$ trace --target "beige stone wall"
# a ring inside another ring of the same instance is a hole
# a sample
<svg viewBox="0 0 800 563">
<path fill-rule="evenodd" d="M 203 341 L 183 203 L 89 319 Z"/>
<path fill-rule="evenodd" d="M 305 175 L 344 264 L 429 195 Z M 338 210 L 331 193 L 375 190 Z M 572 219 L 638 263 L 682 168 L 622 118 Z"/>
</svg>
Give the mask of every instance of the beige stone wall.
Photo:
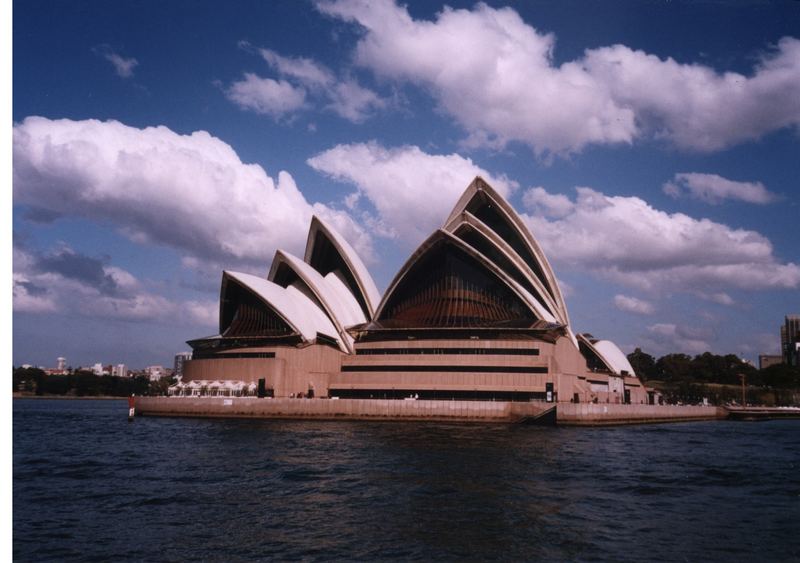
<svg viewBox="0 0 800 563">
<path fill-rule="evenodd" d="M 331 386 L 346 389 L 400 389 L 423 390 L 460 390 L 545 392 L 545 383 L 553 378 L 546 374 L 500 373 L 437 372 L 433 371 L 420 373 L 414 372 L 349 372 L 336 374 L 331 377 Z"/>
<path fill-rule="evenodd" d="M 553 382 L 558 403 L 570 403 L 577 393 L 579 402 L 591 402 L 596 398 L 600 403 L 614 404 L 623 402 L 623 379 L 616 377 L 618 393 L 598 389 L 592 390 L 589 383 L 578 379 L 578 375 L 606 383 L 609 375 L 587 373 L 585 361 L 569 338 L 561 337 L 554 343 L 528 339 L 484 340 L 410 340 L 358 343 L 357 349 L 462 348 L 503 349 L 538 348 L 539 355 L 465 354 L 365 354 L 349 355 L 329 346 L 316 344 L 302 347 L 284 346 L 230 350 L 226 353 L 247 352 L 274 352 L 275 358 L 226 358 L 221 354 L 218 358 L 186 361 L 184 368 L 184 381 L 199 380 L 240 380 L 250 383 L 262 378 L 278 398 L 307 393 L 312 388 L 316 397 L 327 397 L 331 386 L 341 389 L 373 389 L 509 391 L 544 393 L 548 382 Z M 358 371 L 358 367 L 381 366 L 440 366 L 451 368 L 461 366 L 482 366 L 518 368 L 533 367 L 546 368 L 548 373 L 535 373 L 448 371 Z M 647 393 L 635 377 L 625 377 L 624 388 L 631 390 L 631 403 L 647 404 Z"/>
<path fill-rule="evenodd" d="M 219 358 L 185 361 L 183 381 L 224 379 L 231 380 L 241 380 L 247 383 L 257 383 L 259 378 L 265 378 L 267 387 L 273 389 L 276 397 L 287 397 L 293 394 L 308 392 L 309 387 L 313 388 L 316 396 L 327 396 L 330 374 L 339 372 L 341 352 L 329 346 L 315 344 L 303 347 L 286 346 L 267 348 L 252 348 L 226 351 L 230 353 L 241 352 L 275 352 L 276 358 L 225 358 L 221 354 Z"/>
</svg>

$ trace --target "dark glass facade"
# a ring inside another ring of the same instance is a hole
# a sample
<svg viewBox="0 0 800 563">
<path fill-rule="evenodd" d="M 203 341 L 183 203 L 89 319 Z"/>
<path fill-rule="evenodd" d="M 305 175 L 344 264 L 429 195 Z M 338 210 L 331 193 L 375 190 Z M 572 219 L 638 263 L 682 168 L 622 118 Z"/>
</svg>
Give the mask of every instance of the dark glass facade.
<svg viewBox="0 0 800 563">
<path fill-rule="evenodd" d="M 486 238 L 483 234 L 476 230 L 470 225 L 462 225 L 454 234 L 459 238 L 480 252 L 490 260 L 496 264 L 502 269 L 513 279 L 528 291 L 552 314 L 554 313 L 531 282 L 529 278 L 509 259 L 500 251 L 494 243 Z"/>
<path fill-rule="evenodd" d="M 223 291 L 220 324 L 220 332 L 223 337 L 257 336 L 274 337 L 287 336 L 293 334 L 292 328 L 258 297 L 245 287 L 235 280 L 228 278 L 224 286 Z"/>
<path fill-rule="evenodd" d="M 386 328 L 433 328 L 515 326 L 529 326 L 537 320 L 530 308 L 501 280 L 476 259 L 451 240 L 441 237 L 433 243 L 406 273 L 383 308 L 377 323 Z"/>
<path fill-rule="evenodd" d="M 537 259 L 532 254 L 526 242 L 521 237 L 517 229 L 509 223 L 509 219 L 502 212 L 488 197 L 484 192 L 478 192 L 468 204 L 466 210 L 487 225 L 512 247 L 517 253 L 528 265 L 550 294 L 555 297 Z"/>
</svg>

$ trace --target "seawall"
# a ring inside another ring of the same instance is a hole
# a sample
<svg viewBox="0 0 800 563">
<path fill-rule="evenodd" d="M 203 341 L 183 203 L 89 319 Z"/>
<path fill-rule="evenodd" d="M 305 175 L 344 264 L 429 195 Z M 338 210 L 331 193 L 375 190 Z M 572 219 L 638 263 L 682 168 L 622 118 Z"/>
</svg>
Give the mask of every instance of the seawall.
<svg viewBox="0 0 800 563">
<path fill-rule="evenodd" d="M 558 403 L 554 418 L 553 403 L 535 402 L 410 400 L 354 399 L 274 399 L 211 397 L 136 397 L 136 415 L 235 418 L 312 419 L 335 420 L 419 420 L 465 422 L 495 422 L 502 423 L 537 422 L 587 426 L 707 420 L 727 417 L 727 411 L 713 407 L 581 404 Z"/>
<path fill-rule="evenodd" d="M 274 399 L 211 397 L 136 397 L 136 415 L 241 418 L 325 419 L 348 420 L 360 419 L 389 420 L 472 421 L 491 422 L 517 422 L 537 418 L 551 409 L 553 405 L 545 403 L 519 403 L 487 401 L 390 400 L 332 399 Z"/>
<path fill-rule="evenodd" d="M 660 405 L 571 403 L 558 403 L 557 419 L 559 425 L 584 426 L 592 426 L 655 423 L 724 419 L 728 416 L 727 410 L 720 407 Z"/>
</svg>

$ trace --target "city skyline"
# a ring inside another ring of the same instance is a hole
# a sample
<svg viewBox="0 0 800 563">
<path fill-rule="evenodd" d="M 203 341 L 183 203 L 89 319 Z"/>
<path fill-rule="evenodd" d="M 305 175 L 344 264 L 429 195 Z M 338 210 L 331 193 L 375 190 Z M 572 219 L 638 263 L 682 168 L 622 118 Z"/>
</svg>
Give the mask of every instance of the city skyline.
<svg viewBox="0 0 800 563">
<path fill-rule="evenodd" d="M 638 347 L 658 357 L 669 352 L 735 354 L 751 359 L 780 352 L 779 325 L 800 306 L 800 251 L 797 244 L 800 102 L 800 16 L 793 2 L 723 5 L 707 3 L 525 3 L 410 3 L 341 1 L 240 3 L 221 11 L 213 2 L 135 3 L 13 3 L 13 188 L 14 364 L 46 365 L 61 355 L 87 366 L 104 357 L 129 365 L 169 364 L 188 338 L 216 334 L 220 280 L 223 268 L 265 276 L 277 247 L 296 253 L 305 245 L 304 228 L 315 213 L 333 225 L 363 257 L 382 294 L 416 245 L 435 227 L 475 174 L 483 176 L 513 205 L 544 248 L 562 288 L 574 330 L 613 340 L 627 353 Z"/>
</svg>

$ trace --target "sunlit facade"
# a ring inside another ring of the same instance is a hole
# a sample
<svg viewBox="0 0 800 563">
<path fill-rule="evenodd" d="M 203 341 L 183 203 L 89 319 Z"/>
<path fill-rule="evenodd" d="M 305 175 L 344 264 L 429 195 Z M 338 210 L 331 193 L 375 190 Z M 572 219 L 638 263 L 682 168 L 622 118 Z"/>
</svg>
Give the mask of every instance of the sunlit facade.
<svg viewBox="0 0 800 563">
<path fill-rule="evenodd" d="M 312 219 L 303 259 L 278 250 L 266 277 L 227 271 L 222 274 L 218 335 L 189 341 L 194 357 L 185 362 L 183 383 L 170 391 L 179 396 L 192 385 L 190 395 L 202 392 L 200 382 L 215 382 L 218 389 L 235 386 L 263 396 L 286 397 L 465 400 L 643 403 L 653 401 L 623 354 L 612 342 L 572 332 L 565 302 L 552 269 L 536 239 L 510 205 L 480 177 L 468 187 L 441 228 L 432 233 L 407 260 L 381 297 L 364 263 L 343 237 L 318 217 Z"/>
</svg>

